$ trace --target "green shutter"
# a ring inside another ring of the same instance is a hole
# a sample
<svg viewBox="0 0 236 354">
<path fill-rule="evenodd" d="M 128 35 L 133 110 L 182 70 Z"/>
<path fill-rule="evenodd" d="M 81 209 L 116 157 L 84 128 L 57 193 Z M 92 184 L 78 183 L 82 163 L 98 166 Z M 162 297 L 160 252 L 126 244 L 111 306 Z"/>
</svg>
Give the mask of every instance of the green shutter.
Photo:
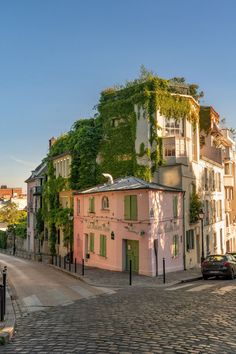
<svg viewBox="0 0 236 354">
<path fill-rule="evenodd" d="M 124 199 L 124 219 L 126 220 L 130 220 L 130 196 L 125 196 Z"/>
<path fill-rule="evenodd" d="M 100 256 L 106 257 L 106 236 L 104 235 L 100 235 Z"/>
<path fill-rule="evenodd" d="M 94 234 L 92 233 L 90 233 L 90 252 L 94 252 Z"/>
<path fill-rule="evenodd" d="M 176 218 L 177 218 L 178 212 L 178 201 L 177 196 L 174 196 L 173 199 L 173 217 Z"/>
<path fill-rule="evenodd" d="M 103 249 L 104 251 L 103 256 L 106 257 L 106 236 L 104 236 L 103 241 Z"/>
<path fill-rule="evenodd" d="M 133 220 L 137 220 L 137 197 L 136 195 L 132 195 L 131 197 L 130 195 L 131 203 L 131 213 L 130 217 L 131 215 L 130 219 Z"/>
</svg>

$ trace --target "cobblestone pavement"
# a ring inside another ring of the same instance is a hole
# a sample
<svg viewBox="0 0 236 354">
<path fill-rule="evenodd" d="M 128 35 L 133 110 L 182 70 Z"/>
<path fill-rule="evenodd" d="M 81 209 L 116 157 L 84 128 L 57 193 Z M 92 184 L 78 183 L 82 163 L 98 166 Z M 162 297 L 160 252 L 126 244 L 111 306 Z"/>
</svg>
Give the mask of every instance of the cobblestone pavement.
<svg viewBox="0 0 236 354">
<path fill-rule="evenodd" d="M 46 311 L 40 311 L 18 319 L 17 330 L 12 342 L 0 350 L 3 353 L 95 353 L 204 353 L 208 354 L 217 353 L 236 353 L 236 318 L 235 314 L 236 302 L 236 280 L 211 280 L 205 281 L 201 280 L 196 282 L 156 288 L 139 288 L 135 287 L 123 288 L 111 295 L 103 295 L 93 298 L 79 300 L 70 305 L 51 308 Z"/>
</svg>

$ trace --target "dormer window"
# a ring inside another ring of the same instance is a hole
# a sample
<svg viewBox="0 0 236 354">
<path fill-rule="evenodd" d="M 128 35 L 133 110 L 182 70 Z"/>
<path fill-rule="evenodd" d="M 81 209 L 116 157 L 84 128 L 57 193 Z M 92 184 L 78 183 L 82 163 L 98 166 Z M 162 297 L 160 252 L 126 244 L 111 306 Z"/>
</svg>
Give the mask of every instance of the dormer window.
<svg viewBox="0 0 236 354">
<path fill-rule="evenodd" d="M 109 209 L 109 200 L 107 196 L 104 196 L 102 199 L 102 209 Z"/>
</svg>

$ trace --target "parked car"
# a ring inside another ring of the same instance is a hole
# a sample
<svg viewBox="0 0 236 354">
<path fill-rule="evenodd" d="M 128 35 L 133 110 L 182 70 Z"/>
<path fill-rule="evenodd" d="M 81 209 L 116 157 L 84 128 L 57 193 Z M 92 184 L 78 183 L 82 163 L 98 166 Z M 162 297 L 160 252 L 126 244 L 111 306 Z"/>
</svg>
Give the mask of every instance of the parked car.
<svg viewBox="0 0 236 354">
<path fill-rule="evenodd" d="M 234 278 L 236 274 L 236 259 L 230 254 L 226 254 L 224 255 L 211 255 L 207 256 L 205 260 L 202 262 L 201 269 L 203 277 L 205 280 L 209 278 L 214 276 L 218 277 L 222 276 L 226 278 L 233 279 L 235 279 Z"/>
<path fill-rule="evenodd" d="M 228 252 L 225 254 L 229 254 L 232 255 L 235 259 L 236 257 L 236 252 Z"/>
</svg>

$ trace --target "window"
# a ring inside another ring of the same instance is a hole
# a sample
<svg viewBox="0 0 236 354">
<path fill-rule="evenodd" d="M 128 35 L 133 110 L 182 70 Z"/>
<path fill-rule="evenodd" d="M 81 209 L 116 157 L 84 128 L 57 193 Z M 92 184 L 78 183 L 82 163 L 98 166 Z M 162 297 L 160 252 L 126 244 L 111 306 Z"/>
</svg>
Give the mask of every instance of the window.
<svg viewBox="0 0 236 354">
<path fill-rule="evenodd" d="M 205 190 L 208 190 L 208 172 L 207 168 L 204 168 L 204 172 L 205 182 Z"/>
<path fill-rule="evenodd" d="M 109 201 L 108 197 L 104 196 L 102 199 L 102 209 L 109 209 Z"/>
<path fill-rule="evenodd" d="M 213 234 L 214 248 L 214 252 L 218 251 L 217 250 L 217 234 L 215 233 Z"/>
<path fill-rule="evenodd" d="M 224 230 L 220 229 L 220 243 L 221 253 L 224 253 L 223 246 L 223 231 Z"/>
<path fill-rule="evenodd" d="M 89 211 L 90 213 L 94 213 L 95 211 L 95 198 L 94 197 L 90 197 L 89 200 Z"/>
<path fill-rule="evenodd" d="M 232 171 L 231 167 L 232 167 L 230 163 L 225 163 L 224 169 L 225 171 L 224 170 L 225 175 L 231 175 L 232 173 L 231 169 Z"/>
<path fill-rule="evenodd" d="M 173 217 L 176 218 L 178 217 L 178 197 L 176 196 L 173 197 L 173 203 L 172 201 L 173 205 Z"/>
<path fill-rule="evenodd" d="M 135 195 L 126 195 L 124 199 L 124 219 L 127 220 L 137 220 L 138 211 L 137 206 L 137 196 Z"/>
<path fill-rule="evenodd" d="M 80 212 L 80 199 L 77 199 L 77 216 L 79 216 Z"/>
<path fill-rule="evenodd" d="M 100 256 L 105 257 L 106 257 L 106 236 L 104 235 L 100 235 Z"/>
<path fill-rule="evenodd" d="M 90 247 L 89 246 L 90 252 L 94 252 L 94 233 L 90 233 L 89 235 Z"/>
<path fill-rule="evenodd" d="M 178 235 L 174 235 L 173 237 L 172 250 L 172 255 L 173 257 L 177 257 L 179 253 L 179 237 Z"/>
<path fill-rule="evenodd" d="M 166 118 L 165 121 L 165 136 L 172 136 L 170 135 L 179 136 L 183 136 L 183 122 L 182 120 L 178 120 L 173 118 Z"/>
<path fill-rule="evenodd" d="M 195 249 L 194 248 L 194 230 L 192 229 L 187 231 L 186 232 L 186 238 L 187 250 Z"/>
<path fill-rule="evenodd" d="M 167 144 L 165 147 L 164 154 L 164 156 L 174 156 L 176 155 L 175 146 L 171 145 L 168 146 Z"/>
</svg>

